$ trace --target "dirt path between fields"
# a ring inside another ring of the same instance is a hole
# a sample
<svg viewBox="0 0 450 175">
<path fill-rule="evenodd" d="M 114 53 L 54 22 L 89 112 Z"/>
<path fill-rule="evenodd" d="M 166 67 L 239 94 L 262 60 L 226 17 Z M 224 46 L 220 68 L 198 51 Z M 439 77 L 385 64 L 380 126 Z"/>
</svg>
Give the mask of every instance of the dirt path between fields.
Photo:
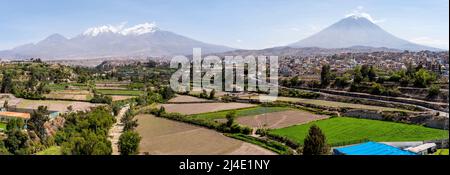
<svg viewBox="0 0 450 175">
<path fill-rule="evenodd" d="M 127 105 L 121 109 L 119 113 L 116 117 L 116 123 L 114 123 L 112 127 L 109 131 L 109 140 L 111 141 L 112 145 L 112 155 L 120 155 L 119 149 L 118 146 L 119 139 L 123 131 L 124 126 L 121 120 L 125 115 L 125 114 L 129 109 L 130 107 Z"/>
</svg>

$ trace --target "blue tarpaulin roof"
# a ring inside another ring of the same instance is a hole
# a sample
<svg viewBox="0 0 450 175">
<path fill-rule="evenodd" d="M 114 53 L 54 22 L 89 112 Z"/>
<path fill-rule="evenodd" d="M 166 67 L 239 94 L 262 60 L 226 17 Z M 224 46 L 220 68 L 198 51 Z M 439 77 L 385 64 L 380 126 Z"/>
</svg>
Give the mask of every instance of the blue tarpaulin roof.
<svg viewBox="0 0 450 175">
<path fill-rule="evenodd" d="M 338 155 L 418 155 L 412 152 L 403 150 L 396 147 L 390 146 L 385 144 L 374 142 L 367 142 L 365 143 L 351 146 L 339 148 L 334 149 L 334 153 Z"/>
</svg>

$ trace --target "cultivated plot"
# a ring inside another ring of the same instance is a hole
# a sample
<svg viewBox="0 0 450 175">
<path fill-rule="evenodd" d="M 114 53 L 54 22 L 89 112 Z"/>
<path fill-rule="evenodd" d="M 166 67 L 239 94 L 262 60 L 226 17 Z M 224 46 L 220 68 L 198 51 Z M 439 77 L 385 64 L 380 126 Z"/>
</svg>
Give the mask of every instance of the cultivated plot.
<svg viewBox="0 0 450 175">
<path fill-rule="evenodd" d="M 51 91 L 49 94 L 45 94 L 44 96 L 49 99 L 57 99 L 66 100 L 83 101 L 87 101 L 91 99 L 93 95 L 89 91 L 85 90 L 59 90 L 55 91 Z"/>
<path fill-rule="evenodd" d="M 227 110 L 215 112 L 206 113 L 191 115 L 190 117 L 192 118 L 209 120 L 220 119 L 225 119 L 227 114 L 234 110 L 235 113 L 237 118 L 238 117 L 251 116 L 282 111 L 289 110 L 292 108 L 284 107 L 271 107 L 255 106 L 257 107 L 244 108 L 232 110 Z"/>
<path fill-rule="evenodd" d="M 62 101 L 54 100 L 32 100 L 22 99 L 17 103 L 15 104 L 17 108 L 30 109 L 36 109 L 40 106 L 47 106 L 49 110 L 53 111 L 66 112 L 68 107 L 71 106 L 74 111 L 83 111 L 88 110 L 92 107 L 95 107 L 100 105 L 101 104 L 96 104 L 85 102 Z"/>
<path fill-rule="evenodd" d="M 329 118 L 329 116 L 322 115 L 318 115 L 303 111 L 299 110 L 286 110 L 288 111 L 275 112 L 262 114 L 253 116 L 240 117 L 236 120 L 239 124 L 256 128 L 268 128 L 272 129 L 288 127 L 289 126 L 308 123 L 313 121 L 325 119 Z"/>
<path fill-rule="evenodd" d="M 390 122 L 374 120 L 350 118 L 346 117 L 338 117 L 329 119 L 312 122 L 307 124 L 294 126 L 270 131 L 273 134 L 287 137 L 302 144 L 310 127 L 314 124 L 321 128 L 325 134 L 327 139 L 327 143 L 333 145 L 342 143 L 368 139 L 372 141 L 385 142 L 410 141 L 419 141 L 440 139 L 449 137 L 449 131 L 430 128 L 428 128 L 421 126 Z"/>
<path fill-rule="evenodd" d="M 128 90 L 112 89 L 99 89 L 98 92 L 105 95 L 111 95 L 128 96 L 136 96 L 143 95 L 144 93 L 143 91 L 135 90 Z"/>
<path fill-rule="evenodd" d="M 192 104 L 165 104 L 159 105 L 164 107 L 165 108 L 167 112 L 175 113 L 179 113 L 187 115 L 198 114 L 212 112 L 227 110 L 236 109 L 247 108 L 257 106 L 252 104 L 238 103 L 194 103 Z"/>
<path fill-rule="evenodd" d="M 151 115 L 139 115 L 135 117 L 138 119 L 139 126 L 137 127 L 137 131 L 142 137 L 140 144 L 140 154 L 161 155 L 242 155 L 273 155 L 274 153 L 258 146 L 247 143 L 227 137 L 215 131 L 183 123 L 155 117 Z"/>
<path fill-rule="evenodd" d="M 177 95 L 177 96 L 173 98 L 168 101 L 170 103 L 187 103 L 204 102 L 210 102 L 211 100 L 199 98 L 185 95 Z"/>
<path fill-rule="evenodd" d="M 127 96 L 115 95 L 111 95 L 112 101 L 118 101 L 127 100 L 133 98 L 135 98 L 135 96 Z"/>
</svg>

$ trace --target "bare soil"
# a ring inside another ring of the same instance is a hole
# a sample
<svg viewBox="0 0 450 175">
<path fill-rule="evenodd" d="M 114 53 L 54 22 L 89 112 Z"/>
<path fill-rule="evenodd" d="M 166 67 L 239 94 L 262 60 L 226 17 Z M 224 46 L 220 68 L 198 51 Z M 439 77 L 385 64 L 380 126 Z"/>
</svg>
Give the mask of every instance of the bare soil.
<svg viewBox="0 0 450 175">
<path fill-rule="evenodd" d="M 164 106 L 165 110 L 169 112 L 174 112 L 183 114 L 188 115 L 204 113 L 226 110 L 236 109 L 245 108 L 257 106 L 252 104 L 238 103 L 197 103 L 193 104 L 163 104 L 159 106 Z"/>
<path fill-rule="evenodd" d="M 137 117 L 139 125 L 136 130 L 142 137 L 140 145 L 140 154 L 159 155 L 236 155 L 273 155 L 275 153 L 260 147 L 227 137 L 215 131 L 183 123 L 155 117 L 151 115 L 138 115 Z"/>
<path fill-rule="evenodd" d="M 269 113 L 253 116 L 243 117 L 237 118 L 236 121 L 240 124 L 256 128 L 272 128 L 270 129 L 282 128 L 291 126 L 296 125 L 308 123 L 313 121 L 325 119 L 329 118 L 329 116 L 322 115 L 318 115 L 303 111 L 299 110 L 289 110 L 285 111 Z"/>
</svg>

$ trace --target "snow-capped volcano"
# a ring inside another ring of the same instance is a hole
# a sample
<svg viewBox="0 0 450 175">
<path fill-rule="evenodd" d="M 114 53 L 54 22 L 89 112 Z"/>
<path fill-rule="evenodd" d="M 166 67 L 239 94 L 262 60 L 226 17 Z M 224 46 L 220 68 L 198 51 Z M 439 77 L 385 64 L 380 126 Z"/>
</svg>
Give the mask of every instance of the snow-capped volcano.
<svg viewBox="0 0 450 175">
<path fill-rule="evenodd" d="M 347 48 L 356 46 L 377 47 L 382 47 L 394 49 L 415 51 L 426 50 L 436 51 L 441 49 L 433 48 L 413 43 L 397 37 L 387 32 L 373 22 L 370 16 L 358 15 L 352 15 L 345 18 L 312 36 L 290 45 L 288 46 L 297 48 L 306 47 L 335 48 Z"/>
<path fill-rule="evenodd" d="M 106 25 L 100 26 L 87 29 L 87 30 L 82 34 L 86 36 L 90 36 L 94 37 L 97 36 L 101 34 L 107 33 L 120 34 L 125 36 L 128 35 L 140 35 L 148 33 L 153 33 L 158 30 L 159 30 L 155 23 L 142 23 L 144 24 L 139 24 L 128 28 L 124 28 L 124 24 L 118 25 L 120 26 Z"/>
<path fill-rule="evenodd" d="M 187 55 L 192 54 L 192 48 L 202 48 L 202 53 L 214 53 L 234 50 L 234 49 L 224 46 L 210 44 L 202 42 L 179 35 L 169 31 L 160 30 L 154 23 L 144 23 L 125 28 L 125 23 L 117 26 L 106 25 L 90 28 L 81 34 L 73 38 L 69 39 L 61 35 L 57 34 L 52 35 L 41 41 L 35 44 L 28 44 L 14 48 L 15 49 L 4 51 L 0 51 L 0 57 L 12 59 L 38 57 L 44 59 L 89 58 L 109 57 L 132 56 L 162 56 Z"/>
</svg>

